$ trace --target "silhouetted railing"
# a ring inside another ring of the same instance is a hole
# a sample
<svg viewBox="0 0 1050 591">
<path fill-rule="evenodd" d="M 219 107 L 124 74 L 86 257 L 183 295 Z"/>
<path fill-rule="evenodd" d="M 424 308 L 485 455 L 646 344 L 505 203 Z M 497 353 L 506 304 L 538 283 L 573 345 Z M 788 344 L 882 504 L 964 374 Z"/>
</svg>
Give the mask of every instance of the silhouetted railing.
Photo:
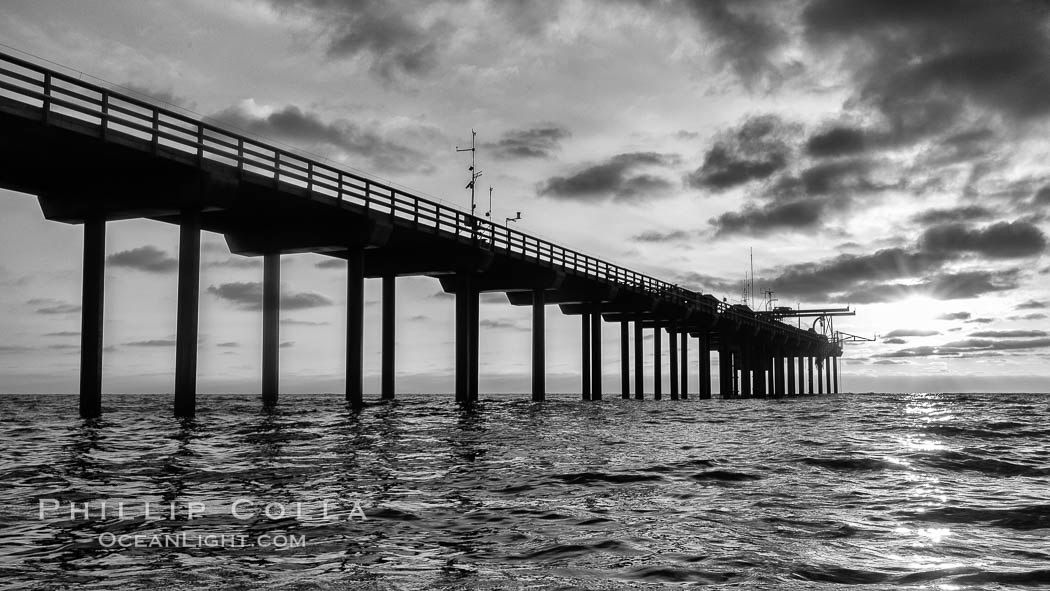
<svg viewBox="0 0 1050 591">
<path fill-rule="evenodd" d="M 31 107 L 46 124 L 58 115 L 84 124 L 83 133 L 94 133 L 104 140 L 124 143 L 136 140 L 156 154 L 171 158 L 195 160 L 198 166 L 210 161 L 226 165 L 242 174 L 251 174 L 271 180 L 274 186 L 296 187 L 346 203 L 370 213 L 383 214 L 411 223 L 421 231 L 443 232 L 472 243 L 559 270 L 604 281 L 680 305 L 722 315 L 731 320 L 761 325 L 774 329 L 792 328 L 782 323 L 766 320 L 695 292 L 491 222 L 446 205 L 312 159 L 195 118 L 0 52 L 0 97 Z"/>
</svg>

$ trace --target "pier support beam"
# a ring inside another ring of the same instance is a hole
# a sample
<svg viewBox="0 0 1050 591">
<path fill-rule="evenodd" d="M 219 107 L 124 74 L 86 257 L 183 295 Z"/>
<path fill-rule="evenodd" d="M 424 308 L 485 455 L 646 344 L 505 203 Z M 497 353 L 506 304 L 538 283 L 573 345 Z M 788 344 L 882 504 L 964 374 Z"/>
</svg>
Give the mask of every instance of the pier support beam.
<svg viewBox="0 0 1050 591">
<path fill-rule="evenodd" d="M 654 352 L 653 356 L 654 362 L 654 400 L 658 400 L 662 399 L 662 348 L 661 337 L 662 329 L 658 326 L 654 328 L 654 337 L 653 342 Z"/>
<path fill-rule="evenodd" d="M 797 392 L 796 387 L 795 358 L 791 356 L 786 357 L 787 381 L 787 395 L 791 396 L 795 396 Z"/>
<path fill-rule="evenodd" d="M 85 221 L 84 230 L 82 303 L 79 412 L 82 418 L 93 418 L 101 415 L 104 296 L 105 258 L 105 242 L 106 222 L 104 218 L 95 218 Z"/>
<path fill-rule="evenodd" d="M 719 349 L 719 381 L 720 397 L 725 398 L 733 398 L 733 375 L 734 370 L 729 347 L 723 344 Z"/>
<path fill-rule="evenodd" d="M 827 393 L 832 393 L 832 363 L 833 357 L 825 357 L 825 371 L 826 377 L 825 381 Z"/>
<path fill-rule="evenodd" d="M 627 320 L 620 320 L 620 327 L 621 385 L 621 399 L 630 399 L 630 376 L 629 337 L 630 335 L 629 324 Z"/>
<path fill-rule="evenodd" d="M 640 400 L 644 399 L 644 340 L 642 319 L 642 315 L 638 314 L 634 321 L 634 341 L 635 389 L 635 399 Z"/>
<path fill-rule="evenodd" d="M 784 369 L 783 358 L 778 354 L 771 355 L 772 369 L 771 375 L 772 377 L 773 386 L 772 388 L 774 397 L 780 397 L 784 396 Z"/>
<path fill-rule="evenodd" d="M 602 378 L 602 324 L 601 305 L 596 303 L 590 315 L 591 323 L 591 400 L 601 400 L 603 387 Z"/>
<path fill-rule="evenodd" d="M 195 415 L 198 328 L 199 320 L 200 251 L 201 231 L 201 213 L 197 208 L 188 209 L 181 212 L 177 298 L 177 320 L 174 407 L 175 416 L 190 417 Z"/>
<path fill-rule="evenodd" d="M 363 248 L 351 248 L 347 253 L 348 267 L 347 294 L 346 371 L 345 396 L 347 402 L 354 406 L 363 405 L 363 343 L 364 321 L 364 265 Z"/>
<path fill-rule="evenodd" d="M 699 336 L 699 364 L 698 368 L 699 378 L 699 397 L 703 399 L 711 399 L 711 378 L 710 337 L 706 335 Z"/>
<path fill-rule="evenodd" d="M 677 335 L 669 329 L 669 357 L 670 363 L 669 374 L 670 398 L 673 400 L 679 400 L 679 385 L 678 380 L 679 376 L 678 360 Z"/>
<path fill-rule="evenodd" d="M 752 373 L 753 357 L 754 357 L 752 349 L 746 345 L 741 348 L 739 363 L 740 369 L 740 394 L 741 398 L 748 398 L 752 397 L 753 371 Z"/>
<path fill-rule="evenodd" d="M 381 350 L 381 398 L 385 400 L 391 400 L 395 398 L 395 387 L 396 365 L 395 361 L 396 347 L 395 338 L 396 330 L 396 276 L 388 274 L 382 277 L 382 291 Z"/>
<path fill-rule="evenodd" d="M 818 360 L 817 367 L 817 394 L 824 394 L 824 386 L 823 377 L 824 373 L 823 366 L 824 358 L 822 357 Z"/>
<path fill-rule="evenodd" d="M 262 313 L 263 317 L 262 352 L 262 399 L 265 406 L 276 405 L 278 398 L 279 376 L 279 326 L 280 304 L 280 253 L 268 253 L 263 256 L 263 300 Z"/>
<path fill-rule="evenodd" d="M 532 352 L 532 401 L 545 401 L 545 312 L 544 289 L 533 289 Z"/>
<path fill-rule="evenodd" d="M 839 393 L 839 369 L 838 356 L 832 357 L 833 369 L 833 390 L 835 394 Z"/>
<path fill-rule="evenodd" d="M 688 342 L 689 338 L 687 333 L 683 331 L 680 335 L 681 344 L 680 379 L 680 394 L 682 399 L 688 399 Z"/>
<path fill-rule="evenodd" d="M 469 402 L 477 400 L 477 373 L 478 367 L 476 354 L 477 350 L 474 341 L 478 333 L 476 326 L 479 318 L 479 296 L 474 286 L 473 275 L 469 272 L 458 272 L 456 276 L 456 319 L 456 402 Z"/>
<path fill-rule="evenodd" d="M 753 397 L 767 397 L 767 382 L 766 377 L 768 366 L 767 355 L 764 348 L 759 347 L 753 350 L 754 357 L 752 359 Z"/>
<path fill-rule="evenodd" d="M 581 315 L 581 352 L 582 356 L 581 365 L 581 390 L 582 400 L 591 400 L 591 355 L 590 348 L 591 344 L 590 329 L 591 325 L 590 320 L 590 313 L 585 311 Z"/>
</svg>

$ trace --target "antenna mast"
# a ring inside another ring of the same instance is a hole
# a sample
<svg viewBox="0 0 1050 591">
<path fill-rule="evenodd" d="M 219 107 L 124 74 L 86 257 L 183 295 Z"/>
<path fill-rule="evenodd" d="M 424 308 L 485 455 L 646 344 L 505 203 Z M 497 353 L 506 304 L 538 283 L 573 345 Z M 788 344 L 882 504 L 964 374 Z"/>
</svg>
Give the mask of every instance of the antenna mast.
<svg viewBox="0 0 1050 591">
<path fill-rule="evenodd" d="M 476 152 L 475 140 L 476 136 L 476 131 L 472 128 L 471 132 L 472 136 L 471 141 L 471 147 L 461 149 L 456 146 L 456 152 L 471 152 L 471 164 L 468 170 L 471 174 L 471 179 L 465 188 L 471 189 L 471 206 L 470 213 L 473 217 L 476 209 L 475 190 L 476 181 L 483 173 L 475 170 L 476 166 L 475 158 Z"/>
<path fill-rule="evenodd" d="M 754 274 L 753 253 L 753 246 L 750 249 L 750 262 L 751 274 L 750 293 L 751 307 L 753 311 L 755 306 L 754 297 L 754 286 L 755 278 Z"/>
</svg>

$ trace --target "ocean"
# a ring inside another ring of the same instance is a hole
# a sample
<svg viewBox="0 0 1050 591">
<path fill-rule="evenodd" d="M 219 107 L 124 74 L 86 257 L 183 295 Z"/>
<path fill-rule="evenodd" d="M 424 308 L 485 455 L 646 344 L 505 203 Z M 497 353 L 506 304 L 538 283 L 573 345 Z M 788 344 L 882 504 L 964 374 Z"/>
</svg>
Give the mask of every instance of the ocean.
<svg viewBox="0 0 1050 591">
<path fill-rule="evenodd" d="M 255 395 L 199 395 L 196 419 L 174 419 L 169 395 L 105 395 L 103 418 L 92 421 L 78 419 L 76 396 L 0 395 L 0 589 L 160 589 L 649 589 L 682 586 L 770 589 L 1001 589 L 1050 584 L 1050 395 L 905 393 L 828 395 L 782 399 L 652 401 L 619 400 L 584 402 L 567 395 L 536 404 L 525 396 L 489 395 L 472 408 L 458 407 L 450 395 L 405 395 L 352 412 L 337 394 L 284 396 L 276 409 L 264 410 Z"/>
</svg>

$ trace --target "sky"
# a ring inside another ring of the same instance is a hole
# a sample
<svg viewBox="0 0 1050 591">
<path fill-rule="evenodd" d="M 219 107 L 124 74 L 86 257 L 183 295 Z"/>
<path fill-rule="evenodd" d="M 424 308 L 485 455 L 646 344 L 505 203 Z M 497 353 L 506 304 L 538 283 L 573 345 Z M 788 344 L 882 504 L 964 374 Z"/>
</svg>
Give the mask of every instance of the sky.
<svg viewBox="0 0 1050 591">
<path fill-rule="evenodd" d="M 478 131 L 479 210 L 501 222 L 521 211 L 518 229 L 683 286 L 738 302 L 753 256 L 756 293 L 772 290 L 779 306 L 852 306 L 858 314 L 835 319 L 836 330 L 878 340 L 845 345 L 842 387 L 849 391 L 1048 391 L 1050 384 L 1050 261 L 1046 258 L 1050 205 L 1050 8 L 1045 2 L 861 0 L 524 0 L 519 2 L 339 0 L 160 0 L 75 2 L 6 0 L 0 23 L 0 43 L 98 80 L 468 210 L 468 157 L 458 151 Z M 0 190 L 0 392 L 77 392 L 83 228 L 44 220 L 35 197 Z M 104 392 L 173 391 L 178 235 L 176 226 L 133 219 L 108 224 L 105 317 Z M 260 388 L 262 260 L 231 255 L 221 234 L 203 235 L 198 383 L 201 392 L 255 392 Z M 343 389 L 346 263 L 311 253 L 282 257 L 281 391 L 338 393 Z M 397 280 L 398 390 L 447 393 L 453 389 L 453 301 L 432 278 L 410 277 Z M 481 390 L 527 393 L 530 382 L 530 309 L 511 307 L 501 294 L 486 294 L 481 303 Z M 548 390 L 574 392 L 579 384 L 579 320 L 547 307 Z M 379 366 L 379 283 L 366 281 L 366 389 L 377 391 Z M 619 391 L 618 329 L 605 324 L 604 389 Z"/>
</svg>

